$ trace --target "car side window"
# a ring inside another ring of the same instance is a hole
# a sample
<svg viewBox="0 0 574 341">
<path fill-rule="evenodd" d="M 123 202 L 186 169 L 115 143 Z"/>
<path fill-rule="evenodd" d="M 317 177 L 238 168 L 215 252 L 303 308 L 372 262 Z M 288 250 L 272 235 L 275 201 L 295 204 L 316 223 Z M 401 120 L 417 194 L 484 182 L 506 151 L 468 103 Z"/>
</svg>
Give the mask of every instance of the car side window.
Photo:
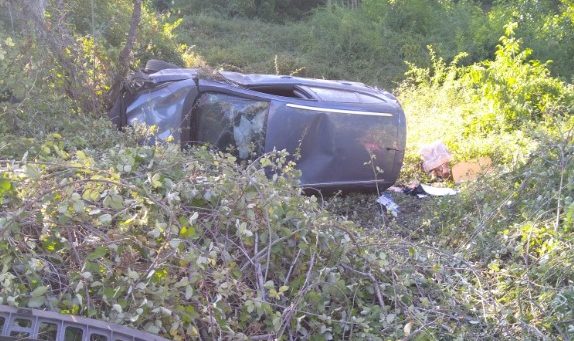
<svg viewBox="0 0 574 341">
<path fill-rule="evenodd" d="M 208 143 L 221 150 L 227 150 L 233 153 L 239 158 L 244 160 L 263 153 L 265 144 L 265 134 L 267 117 L 269 109 L 269 102 L 255 100 L 219 93 L 208 92 L 201 95 L 195 104 L 193 112 L 195 125 L 195 139 L 199 142 Z"/>
<path fill-rule="evenodd" d="M 336 89 L 332 89 L 317 87 L 308 87 L 307 89 L 311 90 L 317 97 L 324 101 L 340 102 L 349 103 L 363 103 L 367 104 L 372 103 L 381 103 L 385 101 L 377 97 L 353 91 L 340 90 Z"/>
</svg>

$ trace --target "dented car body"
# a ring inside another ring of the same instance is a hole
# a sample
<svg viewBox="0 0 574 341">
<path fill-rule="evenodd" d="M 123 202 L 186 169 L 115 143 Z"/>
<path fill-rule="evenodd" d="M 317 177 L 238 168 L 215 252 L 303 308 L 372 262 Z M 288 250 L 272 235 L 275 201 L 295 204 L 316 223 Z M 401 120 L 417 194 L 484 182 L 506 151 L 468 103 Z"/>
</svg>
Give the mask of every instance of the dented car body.
<svg viewBox="0 0 574 341">
<path fill-rule="evenodd" d="M 292 154 L 298 154 L 297 165 L 301 172 L 301 187 L 328 191 L 357 191 L 382 190 L 392 185 L 397 178 L 403 161 L 406 135 L 406 125 L 404 113 L 395 97 L 389 93 L 357 82 L 332 81 L 286 76 L 247 74 L 232 72 L 220 72 L 215 76 L 204 76 L 201 69 L 166 68 L 161 70 L 139 72 L 132 75 L 126 84 L 123 93 L 110 113 L 111 120 L 120 127 L 140 122 L 158 127 L 158 137 L 162 139 L 172 138 L 184 147 L 195 143 L 208 144 L 222 150 L 230 150 L 240 159 L 250 159 L 266 152 L 285 149 Z"/>
</svg>

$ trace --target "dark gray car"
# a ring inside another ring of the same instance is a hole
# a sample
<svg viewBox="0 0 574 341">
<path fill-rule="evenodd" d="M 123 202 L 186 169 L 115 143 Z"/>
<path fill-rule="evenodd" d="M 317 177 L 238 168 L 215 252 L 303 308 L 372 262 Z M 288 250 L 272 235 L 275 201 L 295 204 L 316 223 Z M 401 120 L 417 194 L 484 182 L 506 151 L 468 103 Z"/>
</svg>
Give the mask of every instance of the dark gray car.
<svg viewBox="0 0 574 341">
<path fill-rule="evenodd" d="M 382 190 L 393 184 L 397 178 L 403 161 L 406 135 L 406 125 L 404 113 L 395 97 L 388 92 L 355 82 L 312 79 L 289 76 L 250 74 L 223 71 L 215 73 L 199 69 L 185 69 L 168 66 L 168 68 L 149 68 L 131 75 L 121 96 L 110 113 L 110 117 L 119 127 L 140 122 L 159 127 L 158 137 L 162 139 L 172 138 L 185 146 L 195 143 L 207 143 L 218 149 L 230 150 L 240 159 L 249 159 L 266 152 L 285 149 L 292 154 L 299 154 L 297 164 L 302 173 L 301 186 L 326 191 L 340 190 L 349 191 Z"/>
</svg>

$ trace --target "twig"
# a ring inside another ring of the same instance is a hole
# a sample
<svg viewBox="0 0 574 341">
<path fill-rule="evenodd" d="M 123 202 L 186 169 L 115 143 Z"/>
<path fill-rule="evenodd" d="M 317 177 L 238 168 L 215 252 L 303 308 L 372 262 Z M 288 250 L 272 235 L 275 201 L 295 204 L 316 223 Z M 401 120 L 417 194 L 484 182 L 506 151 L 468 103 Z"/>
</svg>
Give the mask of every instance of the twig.
<svg viewBox="0 0 574 341">
<path fill-rule="evenodd" d="M 382 294 L 380 290 L 380 286 L 378 282 L 374 276 L 371 272 L 366 273 L 352 268 L 345 264 L 341 264 L 341 266 L 345 269 L 363 276 L 371 280 L 373 284 L 375 292 L 379 305 L 384 312 L 384 310 L 385 306 Z"/>
<path fill-rule="evenodd" d="M 311 257 L 309 264 L 309 268 L 307 272 L 305 280 L 296 298 L 292 302 L 289 306 L 284 308 L 281 319 L 281 327 L 277 334 L 277 340 L 283 335 L 288 324 L 296 310 L 296 308 L 301 302 L 306 293 L 310 290 L 311 286 L 308 286 L 308 282 L 310 281 L 312 270 L 314 266 L 317 252 L 314 252 Z M 317 238 L 316 243 L 319 242 Z"/>
<path fill-rule="evenodd" d="M 290 238 L 302 230 L 303 229 L 297 229 L 290 234 L 286 236 L 277 239 L 261 250 L 255 255 L 254 255 L 252 259 L 255 260 L 266 254 L 268 247 L 269 249 L 278 243 Z M 239 270 L 244 271 L 248 264 L 243 264 Z"/>
<path fill-rule="evenodd" d="M 354 307 L 357 291 L 356 287 L 355 290 L 353 292 L 353 297 L 351 307 L 349 311 L 350 313 L 348 317 L 348 318 L 352 318 L 353 316 L 352 312 Z M 354 324 L 351 324 L 350 328 L 349 337 L 349 341 L 351 341 L 353 338 Z"/>
<path fill-rule="evenodd" d="M 544 341 L 548 340 L 548 337 L 537 328 L 533 325 L 525 322 L 521 320 L 520 323 L 524 329 L 530 332 L 531 333 L 535 334 L 537 338 L 542 340 Z"/>
<path fill-rule="evenodd" d="M 565 159 L 564 150 L 563 146 L 560 146 L 560 179 L 558 192 L 557 197 L 556 219 L 555 222 L 554 231 L 557 231 L 560 222 L 561 204 L 562 189 L 564 181 L 565 169 Z"/>
<path fill-rule="evenodd" d="M 272 306 L 274 306 L 278 308 L 286 309 L 290 308 L 287 306 L 272 302 L 266 302 L 259 300 L 255 298 L 256 299 L 251 299 L 255 302 L 267 303 L 268 304 Z M 296 312 L 301 313 L 305 315 L 317 317 L 323 317 L 323 315 L 303 310 L 301 310 L 293 308 L 293 311 Z M 332 323 L 337 323 L 349 325 L 356 325 L 361 324 L 358 322 L 349 321 L 345 320 L 341 320 L 331 319 Z"/>
<path fill-rule="evenodd" d="M 284 281 L 284 285 L 287 285 L 288 282 L 292 272 L 302 251 L 303 250 L 299 249 L 297 254 L 290 267 Z"/>
<path fill-rule="evenodd" d="M 260 296 L 263 301 L 266 301 L 266 297 L 264 285 L 264 281 L 260 262 L 258 260 L 256 257 L 253 257 L 254 265 L 255 269 L 255 273 L 257 281 L 257 288 Z M 255 233 L 254 254 L 258 253 L 259 236 L 258 232 Z"/>
<path fill-rule="evenodd" d="M 267 240 L 268 238 L 269 247 L 267 247 L 267 252 L 266 265 L 264 277 L 264 282 L 266 282 L 268 277 L 268 272 L 270 264 L 271 250 L 271 246 L 273 243 L 272 236 L 272 232 L 269 215 L 268 210 L 267 208 L 263 208 L 264 212 L 265 220 L 267 227 L 268 233 Z M 261 199 L 264 203 L 265 200 L 264 197 L 260 194 Z"/>
</svg>

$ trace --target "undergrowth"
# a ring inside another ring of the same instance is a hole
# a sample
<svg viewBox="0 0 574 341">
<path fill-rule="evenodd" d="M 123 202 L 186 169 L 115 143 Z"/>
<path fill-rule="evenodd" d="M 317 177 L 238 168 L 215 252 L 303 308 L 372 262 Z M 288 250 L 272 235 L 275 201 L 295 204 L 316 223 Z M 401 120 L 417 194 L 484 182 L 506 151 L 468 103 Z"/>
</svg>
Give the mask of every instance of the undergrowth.
<svg viewBox="0 0 574 341">
<path fill-rule="evenodd" d="M 390 337 L 419 336 L 429 338 L 446 333 L 450 335 L 488 335 L 487 322 L 473 306 L 478 298 L 475 294 L 464 297 L 452 294 L 462 288 L 450 265 L 460 261 L 450 255 L 406 243 L 403 239 L 381 239 L 375 230 L 365 231 L 348 220 L 337 218 L 321 208 L 314 197 L 303 196 L 295 186 L 298 175 L 281 151 L 240 167 L 232 156 L 198 149 L 183 154 L 176 145 L 139 146 L 120 142 L 107 150 L 56 146 L 49 137 L 36 158 L 2 161 L 0 230 L 3 259 L 0 296 L 1 303 L 83 315 L 129 325 L 178 340 L 215 336 L 241 339 L 257 336 L 327 339 L 356 338 L 378 340 L 383 335 Z M 281 168 L 282 175 L 267 179 L 264 168 Z"/>
<path fill-rule="evenodd" d="M 522 46 L 521 40 L 515 37 L 516 23 L 509 23 L 496 49 L 495 58 L 466 66 L 458 65 L 468 55 L 462 52 L 448 64 L 434 53 L 433 47 L 429 45 L 432 67 L 423 68 L 410 63 L 406 79 L 397 90 L 406 114 L 408 127 L 406 161 L 407 166 L 402 178 L 413 178 L 420 170 L 418 166 L 419 150 L 425 145 L 437 140 L 444 142 L 453 155 L 453 163 L 488 155 L 505 171 L 511 170 L 524 164 L 531 153 L 538 147 L 539 139 L 537 132 L 555 132 L 563 123 L 564 118 L 573 115 L 574 105 L 574 87 L 551 76 L 547 64 L 530 58 L 531 50 Z"/>
</svg>

